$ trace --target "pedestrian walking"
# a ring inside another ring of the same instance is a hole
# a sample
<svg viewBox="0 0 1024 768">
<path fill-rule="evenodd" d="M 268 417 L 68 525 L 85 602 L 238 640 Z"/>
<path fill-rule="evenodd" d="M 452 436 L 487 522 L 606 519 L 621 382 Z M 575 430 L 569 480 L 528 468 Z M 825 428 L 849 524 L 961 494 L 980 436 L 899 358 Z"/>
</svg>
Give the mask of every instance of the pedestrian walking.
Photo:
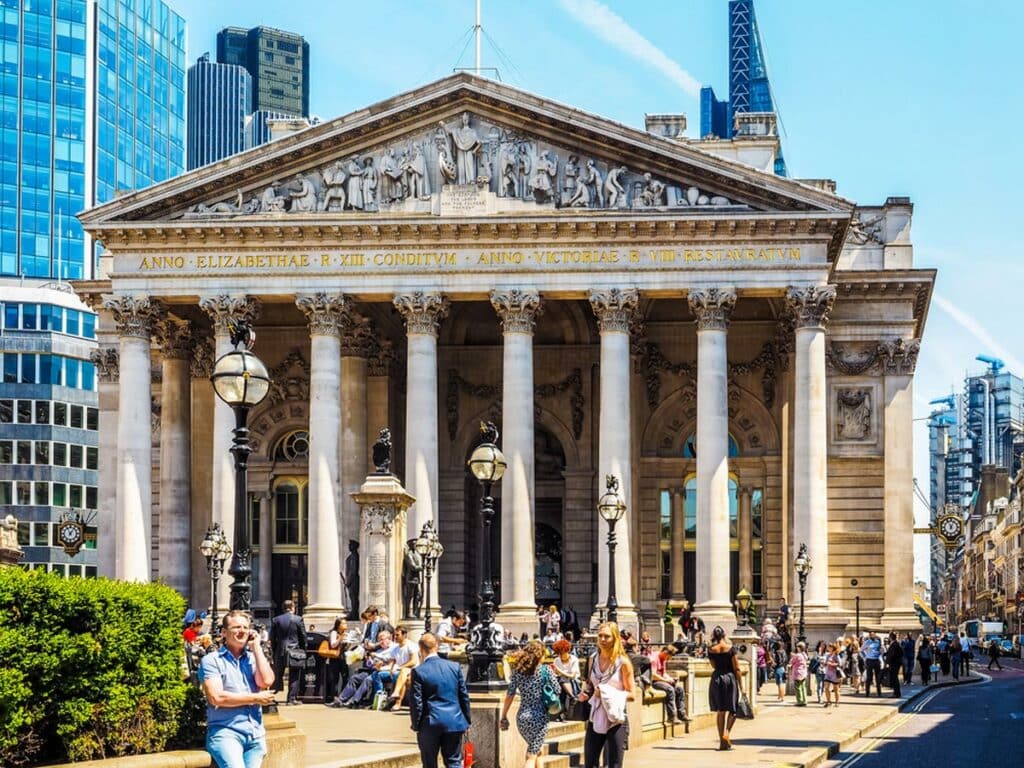
<svg viewBox="0 0 1024 768">
<path fill-rule="evenodd" d="M 777 701 L 782 702 L 784 698 L 786 683 L 786 670 L 788 662 L 788 655 L 781 641 L 777 641 L 772 645 L 771 658 L 772 671 L 777 690 Z"/>
<path fill-rule="evenodd" d="M 933 650 L 929 638 L 926 636 L 922 635 L 917 655 L 918 660 L 921 672 L 922 684 L 928 686 L 931 676 L 931 668 L 933 661 Z"/>
<path fill-rule="evenodd" d="M 524 768 L 534 768 L 537 758 L 546 738 L 548 727 L 547 707 L 544 700 L 544 688 L 548 686 L 557 689 L 554 673 L 543 664 L 545 646 L 534 639 L 510 658 L 511 673 L 508 690 L 504 698 L 501 712 L 500 727 L 503 731 L 509 728 L 508 712 L 518 692 L 521 700 L 520 707 L 516 717 L 518 731 L 527 744 Z"/>
<path fill-rule="evenodd" d="M 889 677 L 889 686 L 893 689 L 892 698 L 901 698 L 900 673 L 900 669 L 904 660 L 903 650 L 897 639 L 896 633 L 892 632 L 889 636 L 889 644 L 885 653 L 885 662 Z"/>
<path fill-rule="evenodd" d="M 200 663 L 199 677 L 207 702 L 207 727 L 206 748 L 219 768 L 259 768 L 267 751 L 265 730 L 262 719 L 261 705 L 268 705 L 274 701 L 274 691 L 268 690 L 274 683 L 274 671 L 264 654 L 257 633 L 251 629 L 249 616 L 247 612 L 232 610 L 223 618 L 223 644 L 220 649 L 206 654 Z"/>
<path fill-rule="evenodd" d="M 462 739 L 470 724 L 470 701 L 464 677 L 459 664 L 442 659 L 437 655 L 438 641 L 432 633 L 424 633 L 419 640 L 420 664 L 411 671 L 411 687 L 410 715 L 412 728 L 416 733 L 423 768 L 437 768 L 439 751 L 447 768 L 462 768 Z"/>
<path fill-rule="evenodd" d="M 1000 650 L 998 641 L 993 639 L 988 642 L 987 653 L 989 658 L 989 662 L 987 667 L 988 671 L 992 669 L 992 664 L 995 663 L 997 668 L 1001 671 L 1002 669 L 999 659 Z"/>
<path fill-rule="evenodd" d="M 961 653 L 961 674 L 965 676 L 970 675 L 970 663 L 973 658 L 973 647 L 965 634 L 961 633 L 960 638 L 962 650 Z"/>
<path fill-rule="evenodd" d="M 767 681 L 767 658 L 768 654 L 764 644 L 759 643 L 756 647 L 756 692 L 759 693 L 763 684 Z"/>
<path fill-rule="evenodd" d="M 713 629 L 708 657 L 712 665 L 713 671 L 709 686 L 709 709 L 717 713 L 716 723 L 720 742 L 719 751 L 732 750 L 730 735 L 735 723 L 740 694 L 740 684 L 742 680 L 742 672 L 735 649 L 730 641 L 726 638 L 723 627 L 717 626 Z"/>
<path fill-rule="evenodd" d="M 915 665 L 915 642 L 910 633 L 908 631 L 900 644 L 903 655 L 903 682 L 908 685 L 912 683 L 912 672 Z"/>
<path fill-rule="evenodd" d="M 827 644 L 822 640 L 817 644 L 815 653 L 811 658 L 809 664 L 809 672 L 815 676 L 816 684 L 816 696 L 818 705 L 822 703 L 822 697 L 826 683 L 826 671 L 825 660 L 827 653 Z"/>
<path fill-rule="evenodd" d="M 862 649 L 865 667 L 865 696 L 870 697 L 873 680 L 876 688 L 877 696 L 881 698 L 881 681 L 882 643 L 876 632 L 871 630 L 864 642 Z"/>
<path fill-rule="evenodd" d="M 950 641 L 947 635 L 943 634 L 939 638 L 936 644 L 937 659 L 942 676 L 948 676 L 951 671 Z"/>
<path fill-rule="evenodd" d="M 289 685 L 285 704 L 290 705 L 299 704 L 298 696 L 301 684 L 307 641 L 306 630 L 300 617 L 296 615 L 294 602 L 289 599 L 282 603 L 282 613 L 272 619 L 270 632 L 276 687 L 277 692 L 282 690 L 285 669 L 288 670 Z"/>
<path fill-rule="evenodd" d="M 825 659 L 826 680 L 825 689 L 825 701 L 824 705 L 827 709 L 830 703 L 837 707 L 840 700 L 840 688 L 845 675 L 843 667 L 844 661 L 840 652 L 838 643 L 830 643 L 827 647 Z"/>
<path fill-rule="evenodd" d="M 806 651 L 806 644 L 802 641 L 798 641 L 795 651 L 790 658 L 789 663 L 790 673 L 795 686 L 796 706 L 807 707 L 807 695 L 809 668 L 809 660 Z"/>
<path fill-rule="evenodd" d="M 963 649 L 960 637 L 954 632 L 950 644 L 950 663 L 953 680 L 959 680 Z"/>
<path fill-rule="evenodd" d="M 625 752 L 628 742 L 628 731 L 626 727 L 626 702 L 634 699 L 633 666 L 624 649 L 617 623 L 604 621 L 597 629 L 597 652 L 591 655 L 588 678 L 578 698 L 579 701 L 591 701 L 591 711 L 586 730 L 584 746 L 584 768 L 598 768 L 603 752 L 605 768 L 622 768 Z"/>
<path fill-rule="evenodd" d="M 846 641 L 845 654 L 846 668 L 845 670 L 850 680 L 849 684 L 853 689 L 853 693 L 859 694 L 861 689 L 863 657 L 861 651 L 858 639 L 850 635 Z"/>
</svg>

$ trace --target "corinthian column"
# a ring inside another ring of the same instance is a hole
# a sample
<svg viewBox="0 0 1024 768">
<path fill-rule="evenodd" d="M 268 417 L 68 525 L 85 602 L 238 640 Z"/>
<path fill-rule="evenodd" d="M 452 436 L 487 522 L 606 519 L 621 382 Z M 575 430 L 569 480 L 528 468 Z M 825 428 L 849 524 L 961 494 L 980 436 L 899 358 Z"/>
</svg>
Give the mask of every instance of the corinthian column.
<svg viewBox="0 0 1024 768">
<path fill-rule="evenodd" d="M 191 466 L 190 445 L 191 423 L 190 360 L 192 356 L 193 341 L 189 324 L 167 320 L 159 324 L 157 338 L 162 357 L 160 453 L 160 484 L 159 489 L 160 511 L 159 539 L 160 551 L 160 578 L 191 602 Z"/>
<path fill-rule="evenodd" d="M 117 541 L 116 537 L 118 465 L 117 438 L 118 428 L 119 362 L 118 348 L 113 346 L 101 346 L 91 352 L 91 359 L 98 370 L 99 439 L 98 462 L 97 570 L 99 576 L 115 579 Z"/>
<path fill-rule="evenodd" d="M 118 452 L 117 485 L 115 577 L 122 580 L 147 582 L 151 579 L 152 515 L 152 487 L 150 339 L 154 323 L 163 317 L 164 307 L 146 297 L 114 296 L 104 299 L 104 308 L 111 312 L 118 330 L 120 368 L 117 440 Z"/>
<path fill-rule="evenodd" d="M 753 538 L 752 515 L 752 500 L 753 488 L 749 486 L 741 486 L 738 490 L 738 534 L 739 556 L 739 588 L 753 592 Z"/>
<path fill-rule="evenodd" d="M 366 477 L 368 468 L 368 357 L 375 348 L 371 321 L 348 309 L 342 316 L 340 322 L 341 341 L 340 345 L 341 363 L 341 456 L 341 494 L 340 555 L 343 561 L 349 540 L 359 540 L 360 506 L 350 495 L 359 491 Z M 347 603 L 347 595 L 343 589 L 342 596 Z M 346 606 L 350 612 L 354 606 Z"/>
<path fill-rule="evenodd" d="M 340 341 L 339 322 L 346 309 L 346 299 L 340 294 L 318 294 L 297 296 L 296 304 L 309 320 L 311 340 L 310 406 L 309 415 L 309 471 L 308 586 L 309 604 L 304 613 L 304 620 L 317 624 L 328 623 L 343 613 L 338 503 L 339 433 L 341 421 L 340 388 Z"/>
<path fill-rule="evenodd" d="M 211 523 L 219 523 L 228 541 L 234 542 L 234 461 L 230 451 L 234 426 L 234 417 L 230 406 L 215 396 L 213 414 Z M 199 305 L 210 317 L 213 322 L 214 338 L 214 362 L 233 349 L 230 340 L 230 326 L 238 322 L 253 323 L 259 314 L 259 304 L 254 298 L 223 295 L 201 297 Z M 219 581 L 218 604 L 228 605 L 230 601 L 229 578 L 224 578 Z"/>
<path fill-rule="evenodd" d="M 503 479 L 501 527 L 502 554 L 501 559 L 502 621 L 529 620 L 535 613 L 534 523 L 535 497 L 533 331 L 536 316 L 542 311 L 539 292 L 512 289 L 492 291 L 490 299 L 493 307 L 501 319 L 503 331 L 502 449 L 509 465 Z"/>
<path fill-rule="evenodd" d="M 626 512 L 616 526 L 619 554 L 615 563 L 616 598 L 619 605 L 620 624 L 636 619 L 632 590 L 631 541 L 633 512 L 629 504 L 632 494 L 630 364 L 630 326 L 638 304 L 639 294 L 636 288 L 610 288 L 591 291 L 590 302 L 599 323 L 601 343 L 600 357 L 599 476 L 601 483 L 609 474 L 619 478 L 621 496 L 627 503 Z M 608 554 L 604 536 L 606 527 L 599 521 L 597 601 L 602 607 L 607 596 L 608 574 Z"/>
<path fill-rule="evenodd" d="M 405 319 L 407 332 L 407 381 L 406 407 L 405 488 L 416 500 L 408 512 L 408 530 L 410 536 L 418 536 L 425 522 L 431 520 L 438 527 L 438 408 L 437 337 L 440 320 L 448 313 L 448 301 L 439 293 L 414 292 L 395 296 L 394 305 Z M 429 597 L 432 607 L 437 605 L 438 584 L 434 579 Z"/>
<path fill-rule="evenodd" d="M 737 299 L 735 291 L 730 288 L 711 288 L 690 293 L 688 300 L 690 309 L 697 319 L 697 428 L 696 437 L 697 487 L 696 610 L 710 627 L 711 619 L 720 623 L 732 621 L 730 586 L 730 546 L 728 464 L 728 391 L 727 334 L 730 316 Z"/>
<path fill-rule="evenodd" d="M 836 287 L 827 285 L 804 288 L 789 288 L 786 297 L 787 309 L 793 314 L 795 329 L 794 406 L 793 546 L 796 551 L 805 542 L 814 568 L 808 576 L 804 600 L 806 609 L 811 612 L 827 610 L 829 605 L 828 583 L 829 567 L 828 538 L 826 383 L 825 327 L 836 295 Z"/>
</svg>

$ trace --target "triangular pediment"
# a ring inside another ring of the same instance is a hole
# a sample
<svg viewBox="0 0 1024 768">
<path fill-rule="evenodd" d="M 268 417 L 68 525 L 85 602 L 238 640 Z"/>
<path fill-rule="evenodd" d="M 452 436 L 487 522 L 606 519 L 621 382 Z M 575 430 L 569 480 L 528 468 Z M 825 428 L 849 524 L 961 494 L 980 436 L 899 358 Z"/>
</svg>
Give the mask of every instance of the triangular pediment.
<svg viewBox="0 0 1024 768">
<path fill-rule="evenodd" d="M 353 219 L 405 216 L 529 215 L 533 213 L 638 213 L 654 215 L 737 213 L 849 213 L 854 204 L 834 194 L 716 157 L 693 146 L 660 137 L 483 78 L 459 74 L 101 205 L 79 215 L 87 229 L 101 230 L 129 222 L 187 220 L 243 221 Z"/>
</svg>

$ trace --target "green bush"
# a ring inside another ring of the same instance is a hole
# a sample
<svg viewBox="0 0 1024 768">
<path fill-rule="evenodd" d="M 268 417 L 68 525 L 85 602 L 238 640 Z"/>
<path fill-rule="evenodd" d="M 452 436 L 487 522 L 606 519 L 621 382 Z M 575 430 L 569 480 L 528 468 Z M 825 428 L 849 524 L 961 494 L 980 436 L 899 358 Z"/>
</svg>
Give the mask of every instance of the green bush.
<svg viewBox="0 0 1024 768">
<path fill-rule="evenodd" d="M 184 610 L 183 599 L 171 588 L 157 584 L 134 584 L 101 579 L 64 579 L 40 570 L 25 571 L 19 568 L 0 568 L 0 715 L 0 765 L 13 766 L 56 761 L 74 761 L 159 751 L 179 732 L 189 686 L 182 680 L 182 645 L 179 623 Z"/>
</svg>

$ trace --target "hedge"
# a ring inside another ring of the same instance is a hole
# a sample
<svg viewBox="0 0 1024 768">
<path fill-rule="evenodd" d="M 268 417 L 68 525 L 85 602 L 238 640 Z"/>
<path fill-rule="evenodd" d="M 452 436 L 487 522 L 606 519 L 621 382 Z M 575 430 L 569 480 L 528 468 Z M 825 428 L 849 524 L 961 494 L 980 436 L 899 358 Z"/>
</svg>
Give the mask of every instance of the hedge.
<svg viewBox="0 0 1024 768">
<path fill-rule="evenodd" d="M 192 724 L 185 724 L 188 684 L 183 680 L 180 624 L 184 609 L 183 599 L 171 588 L 158 584 L 135 584 L 102 579 L 63 578 L 37 570 L 28 571 L 13 567 L 0 570 L 0 765 L 13 766 L 92 759 L 160 751 Z"/>
</svg>

